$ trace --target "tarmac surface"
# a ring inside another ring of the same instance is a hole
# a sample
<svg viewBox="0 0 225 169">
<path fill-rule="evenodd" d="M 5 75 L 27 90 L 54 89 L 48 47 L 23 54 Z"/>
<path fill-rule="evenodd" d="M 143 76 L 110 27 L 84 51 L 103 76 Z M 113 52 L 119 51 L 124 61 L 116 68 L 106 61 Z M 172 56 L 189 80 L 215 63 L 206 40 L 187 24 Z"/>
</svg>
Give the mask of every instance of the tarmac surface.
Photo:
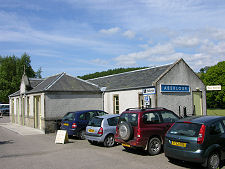
<svg viewBox="0 0 225 169">
<path fill-rule="evenodd" d="M 35 129 L 10 123 L 9 118 L 4 117 L 0 119 L 0 169 L 65 169 L 69 168 L 80 169 L 113 169 L 117 168 L 122 169 L 174 169 L 186 168 L 199 169 L 202 167 L 196 164 L 180 162 L 174 163 L 169 162 L 164 153 L 154 156 L 149 156 L 147 152 L 143 151 L 127 151 L 120 145 L 110 148 L 103 147 L 102 145 L 90 145 L 87 140 L 79 140 L 75 138 L 69 139 L 69 143 L 65 144 L 55 144 L 56 133 L 44 134 Z"/>
</svg>

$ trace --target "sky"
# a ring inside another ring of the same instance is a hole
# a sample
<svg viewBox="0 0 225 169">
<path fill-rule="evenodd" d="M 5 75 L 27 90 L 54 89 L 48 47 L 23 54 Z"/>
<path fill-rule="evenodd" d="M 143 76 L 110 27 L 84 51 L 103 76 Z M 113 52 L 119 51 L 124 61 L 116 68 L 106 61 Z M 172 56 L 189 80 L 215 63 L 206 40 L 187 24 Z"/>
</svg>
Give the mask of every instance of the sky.
<svg viewBox="0 0 225 169">
<path fill-rule="evenodd" d="M 122 67 L 150 67 L 164 65 L 173 63 L 182 57 L 190 67 L 197 73 L 202 67 L 214 65 L 221 61 L 225 61 L 225 0 L 46 0 L 0 0 L 0 56 L 10 56 L 14 55 L 20 57 L 26 52 L 31 58 L 31 65 L 36 72 L 41 66 L 43 78 L 64 72 L 73 76 L 80 76 L 91 73 Z"/>
</svg>

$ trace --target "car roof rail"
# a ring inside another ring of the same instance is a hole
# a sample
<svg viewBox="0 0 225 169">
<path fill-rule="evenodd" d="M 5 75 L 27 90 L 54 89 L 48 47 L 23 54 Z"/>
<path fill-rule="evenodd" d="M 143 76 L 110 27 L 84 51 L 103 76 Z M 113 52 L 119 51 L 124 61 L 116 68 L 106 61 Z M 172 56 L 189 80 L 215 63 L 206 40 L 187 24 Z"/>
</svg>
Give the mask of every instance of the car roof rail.
<svg viewBox="0 0 225 169">
<path fill-rule="evenodd" d="M 127 108 L 126 111 L 138 110 L 145 111 L 143 110 L 147 110 L 150 109 L 148 110 L 155 109 L 162 109 L 166 110 L 166 108 L 162 107 L 153 107 L 153 108 L 146 106 L 147 107 L 141 106 L 143 107 L 131 108 Z"/>
</svg>

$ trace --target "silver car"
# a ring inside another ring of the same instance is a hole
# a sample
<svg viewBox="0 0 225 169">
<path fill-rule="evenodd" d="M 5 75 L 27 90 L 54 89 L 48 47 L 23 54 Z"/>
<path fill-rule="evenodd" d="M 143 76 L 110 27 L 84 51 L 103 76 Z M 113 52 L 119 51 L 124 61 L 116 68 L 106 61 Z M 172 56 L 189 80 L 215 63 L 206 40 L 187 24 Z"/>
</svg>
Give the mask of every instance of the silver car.
<svg viewBox="0 0 225 169">
<path fill-rule="evenodd" d="M 116 114 L 108 114 L 106 115 L 93 117 L 86 128 L 86 133 L 85 137 L 91 144 L 102 143 L 103 143 L 105 147 L 110 147 L 114 146 L 115 142 L 114 139 L 114 135 L 116 132 L 116 127 L 120 115 Z"/>
</svg>

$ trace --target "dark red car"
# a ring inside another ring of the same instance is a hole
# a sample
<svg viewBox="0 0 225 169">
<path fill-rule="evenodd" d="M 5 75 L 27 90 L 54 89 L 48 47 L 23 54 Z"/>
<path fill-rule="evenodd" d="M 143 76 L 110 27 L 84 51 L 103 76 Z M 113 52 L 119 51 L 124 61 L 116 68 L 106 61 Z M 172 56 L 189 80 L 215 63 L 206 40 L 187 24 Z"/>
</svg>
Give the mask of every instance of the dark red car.
<svg viewBox="0 0 225 169">
<path fill-rule="evenodd" d="M 122 113 L 119 119 L 115 136 L 115 141 L 122 144 L 125 149 L 129 149 L 136 148 L 147 149 L 150 155 L 155 155 L 160 153 L 166 132 L 171 126 L 175 121 L 179 120 L 179 116 L 178 116 L 173 112 L 164 108 L 148 108 L 144 109 L 128 109 Z"/>
</svg>

